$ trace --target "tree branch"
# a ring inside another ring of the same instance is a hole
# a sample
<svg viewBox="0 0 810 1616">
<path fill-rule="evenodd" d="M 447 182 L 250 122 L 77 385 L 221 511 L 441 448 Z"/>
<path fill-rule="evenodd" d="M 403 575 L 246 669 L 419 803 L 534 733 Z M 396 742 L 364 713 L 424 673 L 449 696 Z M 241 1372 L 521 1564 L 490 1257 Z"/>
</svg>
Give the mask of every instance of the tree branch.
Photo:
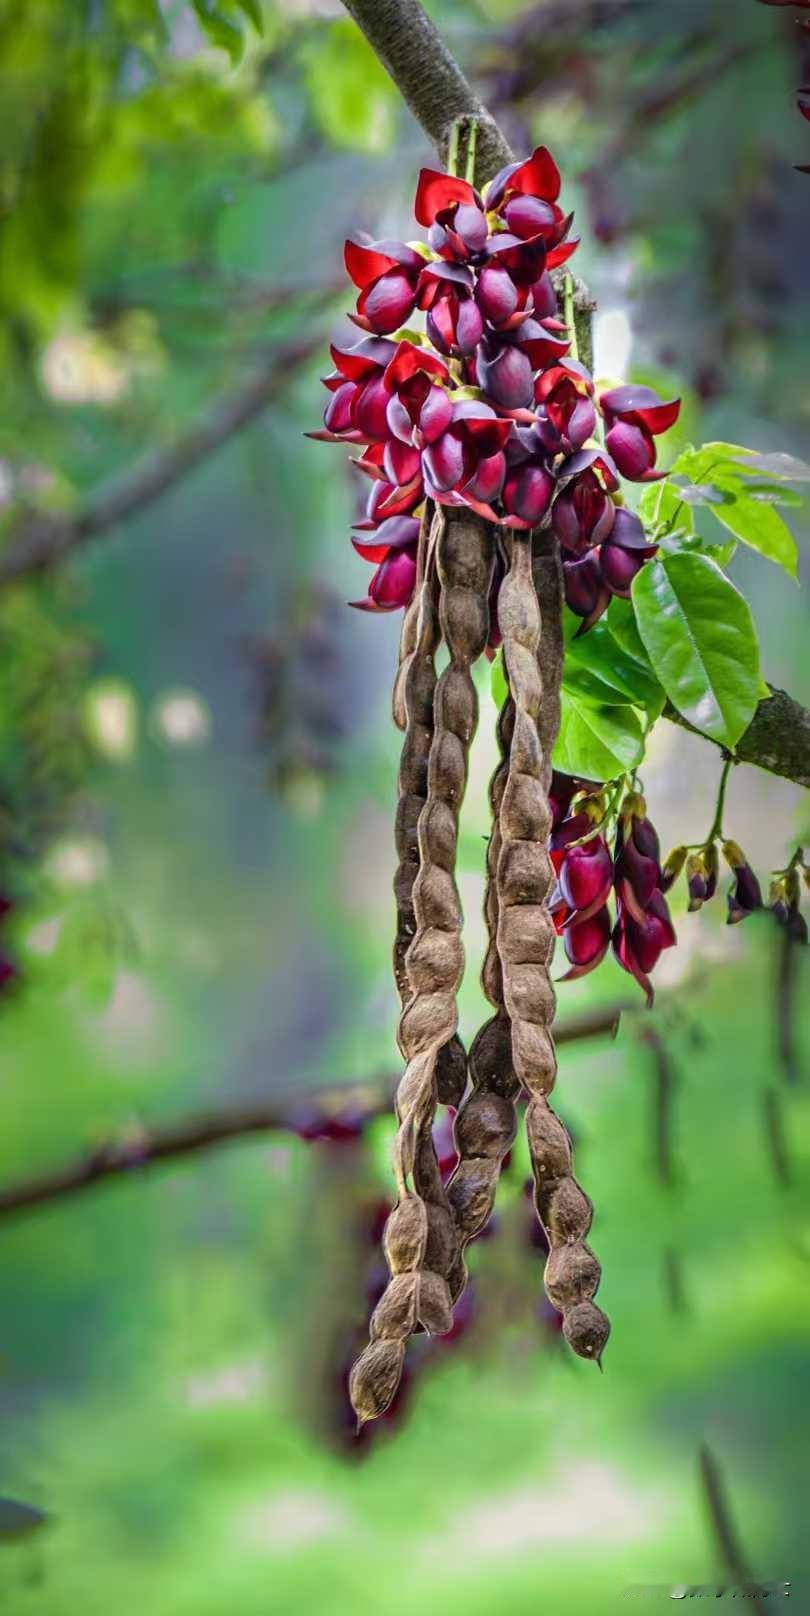
<svg viewBox="0 0 810 1616">
<path fill-rule="evenodd" d="M 775 687 L 771 687 L 771 696 L 760 703 L 748 728 L 735 747 L 735 756 L 739 761 L 755 765 L 805 787 L 810 786 L 810 712 L 787 693 Z M 668 702 L 664 709 L 664 717 L 694 733 L 701 734 Z"/>
<path fill-rule="evenodd" d="M 317 329 L 306 339 L 299 338 L 279 347 L 266 365 L 208 407 L 174 443 L 154 451 L 110 483 L 77 512 L 61 515 L 42 515 L 26 519 L 0 555 L 0 587 L 55 565 L 69 552 L 146 509 L 212 453 L 260 415 L 288 384 L 290 372 L 316 352 L 321 345 L 322 335 Z"/>
<path fill-rule="evenodd" d="M 475 120 L 478 125 L 475 180 L 479 185 L 512 160 L 514 155 L 491 114 L 477 96 L 418 0 L 344 0 L 345 8 L 355 20 L 444 163 L 451 124 L 460 117 Z"/>
<path fill-rule="evenodd" d="M 238 1139 L 274 1132 L 291 1132 L 313 1139 L 319 1138 L 318 1128 L 332 1118 L 356 1130 L 358 1137 L 367 1123 L 382 1115 L 390 1115 L 392 1100 L 400 1074 L 364 1084 L 345 1084 L 322 1090 L 303 1091 L 257 1107 L 236 1107 L 188 1119 L 161 1128 L 137 1130 L 125 1137 L 109 1138 L 85 1156 L 0 1189 L 0 1220 L 76 1194 L 110 1178 L 120 1178 Z M 616 1035 L 624 1005 L 620 1003 L 589 1011 L 561 1022 L 555 1033 L 557 1045 Z"/>
</svg>

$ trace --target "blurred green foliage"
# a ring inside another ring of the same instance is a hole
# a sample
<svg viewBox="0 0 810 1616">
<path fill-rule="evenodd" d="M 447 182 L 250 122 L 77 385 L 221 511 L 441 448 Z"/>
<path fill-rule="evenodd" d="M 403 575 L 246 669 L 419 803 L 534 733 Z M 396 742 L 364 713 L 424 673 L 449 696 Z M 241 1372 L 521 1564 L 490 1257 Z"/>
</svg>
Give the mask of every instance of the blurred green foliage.
<svg viewBox="0 0 810 1616">
<path fill-rule="evenodd" d="M 26 1539 L 0 1534 L 0 1599 L 9 1616 L 148 1609 L 156 1616 L 428 1610 L 612 1612 L 629 1582 L 707 1581 L 724 1570 L 702 1506 L 696 1455 L 703 1439 L 718 1453 L 745 1553 L 759 1575 L 793 1578 L 798 1609 L 810 1575 L 804 1534 L 810 1122 L 805 1086 L 789 1089 L 777 1056 L 777 959 L 766 921 L 727 931 L 711 913 L 678 917 L 680 978 L 663 987 L 652 1021 L 626 1015 L 618 1043 L 566 1048 L 558 1101 L 576 1136 L 614 1328 L 602 1378 L 565 1355 L 538 1311 L 541 1259 L 527 1247 L 520 1153 L 503 1187 L 499 1230 L 474 1250 L 478 1309 L 468 1337 L 420 1363 L 406 1420 L 355 1456 L 334 1429 L 334 1373 L 363 1314 L 372 1250 L 356 1228 L 365 1207 L 388 1193 L 388 1124 L 345 1155 L 283 1135 L 234 1145 L 1 1223 L 0 1492 L 47 1515 Z M 4 885 L 20 900 L 6 930 L 21 976 L 0 1007 L 0 1161 L 4 1182 L 91 1151 L 110 1133 L 137 1146 L 145 1128 L 183 1115 L 392 1072 L 395 997 L 389 970 L 393 787 L 398 743 L 386 716 L 397 626 L 342 611 L 366 573 L 345 542 L 355 491 L 343 457 L 302 440 L 320 412 L 314 363 L 255 424 L 123 529 L 87 547 L 61 576 L 0 594 L 0 792 Z M 0 61 L 6 112 L 0 167 L 0 523 L 3 539 L 32 514 L 75 509 L 117 473 L 172 438 L 302 328 L 327 341 L 346 305 L 339 250 L 350 229 L 404 233 L 423 142 L 375 61 L 338 6 L 100 0 L 66 5 L 1 0 Z M 544 137 L 562 162 L 583 228 L 582 268 L 601 301 L 604 368 L 626 335 L 634 377 L 686 395 L 679 449 L 711 437 L 806 455 L 807 177 L 793 175 L 803 136 L 789 93 L 802 72 L 788 17 L 748 0 L 651 4 L 439 0 L 429 8 L 519 146 Z M 710 822 L 717 773 L 691 739 L 659 725 L 644 784 L 664 840 L 693 840 Z M 754 600 L 765 674 L 801 692 L 804 597 L 744 545 L 722 560 Z M 481 732 L 464 819 L 462 884 L 470 965 L 461 1000 L 465 1035 L 480 1021 L 481 863 L 495 709 L 480 670 Z M 794 789 L 741 769 L 729 787 L 731 826 L 764 873 L 808 830 Z M 614 717 L 645 659 L 625 603 L 613 602 L 605 631 L 570 654 L 570 702 L 608 681 Z M 672 1183 L 662 1184 L 655 1131 L 661 1074 L 643 1032 L 658 1030 L 673 1063 Z M 627 979 L 613 965 L 561 992 L 562 1012 L 628 996 Z M 788 1166 L 785 1182 L 763 1096 L 777 1091 Z M 722 507 L 697 514 L 703 553 L 719 539 Z M 215 13 L 240 34 L 238 52 L 208 28 Z M 662 696 L 649 674 L 649 713 Z"/>
</svg>

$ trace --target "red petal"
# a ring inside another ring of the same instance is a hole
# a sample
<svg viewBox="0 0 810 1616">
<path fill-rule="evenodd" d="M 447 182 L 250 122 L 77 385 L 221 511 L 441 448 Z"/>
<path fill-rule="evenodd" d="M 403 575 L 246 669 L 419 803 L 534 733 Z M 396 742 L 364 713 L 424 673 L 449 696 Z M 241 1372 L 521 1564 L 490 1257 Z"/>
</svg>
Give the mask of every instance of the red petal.
<svg viewBox="0 0 810 1616">
<path fill-rule="evenodd" d="M 477 206 L 477 197 L 472 185 L 462 179 L 440 172 L 422 169 L 419 176 L 414 206 L 415 219 L 424 227 L 428 227 L 434 223 L 438 213 L 458 202 L 473 206 Z"/>
<path fill-rule="evenodd" d="M 387 339 L 374 336 L 362 340 L 349 349 L 344 350 L 334 344 L 330 345 L 330 351 L 334 364 L 342 377 L 349 380 L 366 380 L 377 370 L 385 367 L 395 353 L 395 345 Z"/>
<path fill-rule="evenodd" d="M 561 187 L 561 176 L 556 164 L 547 148 L 541 146 L 536 148 L 531 157 L 512 174 L 507 183 L 507 191 L 516 191 L 541 198 L 553 202 L 557 200 Z"/>
<path fill-rule="evenodd" d="M 571 258 L 579 246 L 581 238 L 575 237 L 552 248 L 548 252 L 545 267 L 549 270 L 560 266 Z"/>
<path fill-rule="evenodd" d="M 385 543 L 376 543 L 372 540 L 364 541 L 351 536 L 351 544 L 364 561 L 378 565 L 385 559 L 389 551 L 389 546 Z"/>
<path fill-rule="evenodd" d="M 385 383 L 393 393 L 417 373 L 424 372 L 446 381 L 450 379 L 450 373 L 446 364 L 428 349 L 403 340 L 396 346 L 396 351 L 385 372 Z"/>
<path fill-rule="evenodd" d="M 347 239 L 344 246 L 344 260 L 346 269 L 351 279 L 360 289 L 364 289 L 383 274 L 397 266 L 397 259 L 390 255 L 379 251 L 374 246 L 367 246 L 352 239 Z"/>
</svg>

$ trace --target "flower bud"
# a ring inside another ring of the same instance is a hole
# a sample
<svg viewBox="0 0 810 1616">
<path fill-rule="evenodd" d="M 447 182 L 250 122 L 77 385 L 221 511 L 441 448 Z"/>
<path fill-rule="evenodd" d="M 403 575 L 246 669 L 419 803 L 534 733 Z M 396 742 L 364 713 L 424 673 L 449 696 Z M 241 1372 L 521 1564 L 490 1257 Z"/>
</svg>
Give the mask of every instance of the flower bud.
<svg viewBox="0 0 810 1616">
<path fill-rule="evenodd" d="M 689 896 L 688 911 L 697 912 L 704 903 L 713 897 L 716 889 L 719 865 L 717 850 L 714 843 L 710 843 L 687 856 L 686 872 Z"/>
<path fill-rule="evenodd" d="M 687 849 L 685 845 L 679 844 L 671 850 L 665 859 L 662 867 L 661 884 L 661 889 L 665 894 L 671 888 L 680 875 L 687 858 Z"/>
<path fill-rule="evenodd" d="M 762 907 L 762 897 L 759 882 L 738 843 L 729 840 L 722 843 L 723 855 L 735 878 L 728 895 L 728 909 L 727 924 L 737 924 L 755 910 Z"/>
</svg>

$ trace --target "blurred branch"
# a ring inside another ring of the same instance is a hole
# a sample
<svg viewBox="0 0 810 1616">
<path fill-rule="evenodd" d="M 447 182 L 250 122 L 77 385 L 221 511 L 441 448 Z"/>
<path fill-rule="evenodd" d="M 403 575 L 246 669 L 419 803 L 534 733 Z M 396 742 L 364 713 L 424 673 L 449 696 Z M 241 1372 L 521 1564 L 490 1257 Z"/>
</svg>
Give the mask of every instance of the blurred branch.
<svg viewBox="0 0 810 1616">
<path fill-rule="evenodd" d="M 279 346 L 268 361 L 232 391 L 215 400 L 175 442 L 153 451 L 117 478 L 73 514 L 38 515 L 24 519 L 0 555 L 0 587 L 53 566 L 78 547 L 143 511 L 263 412 L 284 391 L 292 372 L 322 346 L 322 333 L 316 328 L 310 335 Z"/>
<path fill-rule="evenodd" d="M 241 1138 L 276 1132 L 291 1132 L 315 1140 L 330 1137 L 325 1130 L 330 1121 L 338 1125 L 334 1139 L 360 1137 L 364 1126 L 378 1117 L 390 1115 L 392 1099 L 400 1076 L 391 1074 L 368 1084 L 349 1083 L 281 1098 L 262 1106 L 239 1106 L 181 1121 L 161 1128 L 131 1132 L 128 1137 L 108 1139 L 85 1156 L 0 1189 L 0 1220 L 65 1197 L 69 1197 L 104 1180 L 131 1174 Z M 614 1004 L 562 1021 L 555 1031 L 557 1045 L 616 1035 L 624 1005 Z"/>
<path fill-rule="evenodd" d="M 744 1592 L 745 1597 L 750 1600 L 752 1609 L 762 1615 L 764 1608 L 763 1589 L 751 1576 L 745 1558 L 730 1512 L 721 1470 L 709 1447 L 704 1442 L 699 1451 L 700 1474 L 710 1525 L 727 1575 L 735 1585 L 735 1591 Z"/>
<path fill-rule="evenodd" d="M 771 696 L 760 703 L 748 728 L 735 746 L 735 757 L 738 761 L 752 764 L 804 786 L 810 786 L 810 712 L 787 693 L 775 687 L 771 687 Z M 696 733 L 700 733 L 668 703 L 664 709 L 664 717 Z"/>
</svg>

